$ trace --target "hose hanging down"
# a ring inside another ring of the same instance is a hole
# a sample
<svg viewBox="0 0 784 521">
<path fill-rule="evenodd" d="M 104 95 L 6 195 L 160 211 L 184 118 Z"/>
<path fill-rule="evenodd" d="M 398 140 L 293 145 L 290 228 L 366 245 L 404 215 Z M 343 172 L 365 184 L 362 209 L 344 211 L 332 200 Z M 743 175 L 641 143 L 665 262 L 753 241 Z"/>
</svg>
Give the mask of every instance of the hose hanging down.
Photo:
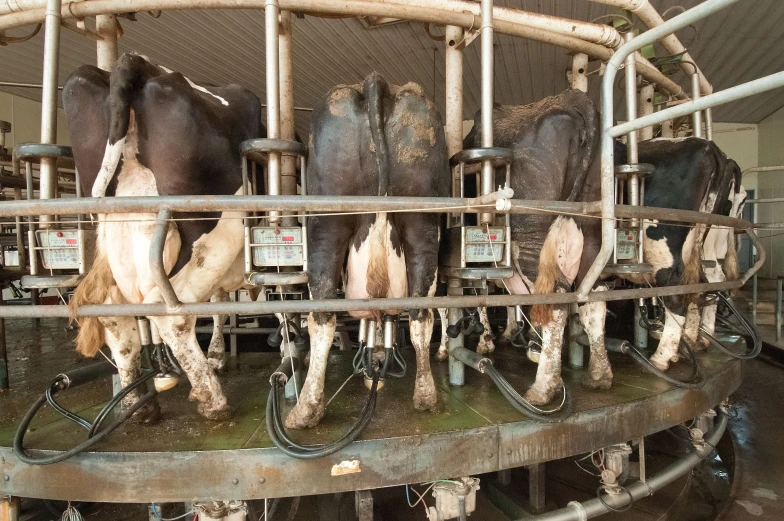
<svg viewBox="0 0 784 521">
<path fill-rule="evenodd" d="M 728 348 L 713 335 L 701 327 L 701 332 L 709 341 L 713 345 L 728 356 L 738 359 L 746 360 L 755 358 L 761 351 L 762 347 L 762 343 L 757 330 L 753 323 L 737 309 L 732 300 L 725 292 L 717 292 L 716 294 L 721 302 L 739 322 L 751 340 L 753 345 L 752 349 L 746 353 L 737 353 Z M 738 331 L 727 319 L 717 314 L 716 318 L 728 327 L 742 336 L 742 332 Z"/>
</svg>

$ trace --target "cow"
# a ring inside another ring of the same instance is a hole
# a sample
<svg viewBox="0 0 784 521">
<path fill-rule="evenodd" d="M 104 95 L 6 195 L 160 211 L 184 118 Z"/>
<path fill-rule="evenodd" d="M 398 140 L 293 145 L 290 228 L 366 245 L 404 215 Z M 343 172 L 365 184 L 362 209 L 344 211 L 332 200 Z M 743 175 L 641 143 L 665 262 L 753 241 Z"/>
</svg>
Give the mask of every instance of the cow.
<svg viewBox="0 0 784 521">
<path fill-rule="evenodd" d="M 378 73 L 370 73 L 361 84 L 337 86 L 315 105 L 311 120 L 307 177 L 308 192 L 313 195 L 447 197 L 451 188 L 442 119 L 436 107 L 425 95 L 422 87 L 414 82 L 399 86 L 388 84 Z M 342 280 L 346 298 L 389 298 L 433 296 L 436 288 L 441 216 L 437 214 L 413 212 L 309 217 L 307 224 L 309 287 L 311 299 L 335 299 Z M 310 366 L 297 404 L 286 418 L 285 424 L 289 429 L 315 426 L 324 415 L 324 382 L 327 360 L 335 329 L 335 312 L 317 312 L 308 315 L 308 329 L 311 341 Z M 438 408 L 438 396 L 429 364 L 429 346 L 434 320 L 430 309 L 409 310 L 411 340 L 415 348 L 417 364 L 413 402 L 416 409 L 431 410 Z M 354 317 L 380 319 L 380 313 L 351 312 Z"/>
<path fill-rule="evenodd" d="M 498 106 L 494 108 L 494 146 L 512 149 L 514 153 L 511 183 L 517 197 L 542 200 L 595 201 L 601 199 L 600 177 L 598 112 L 590 99 L 581 91 L 569 90 L 525 106 Z M 516 274 L 504 283 L 511 294 L 566 292 L 582 280 L 601 247 L 600 219 L 584 216 L 514 215 L 512 219 L 512 257 Z M 640 162 L 653 163 L 658 168 L 645 190 L 645 205 L 713 212 L 722 212 L 732 187 L 729 162 L 713 143 L 691 139 L 679 141 L 653 141 L 639 144 Z M 634 282 L 661 286 L 697 283 L 701 276 L 700 250 L 706 226 L 686 227 L 647 222 L 644 234 L 645 261 L 653 265 L 654 274 Z M 535 381 L 524 397 L 534 405 L 547 405 L 564 385 L 560 375 L 561 350 L 569 305 L 532 305 L 531 322 L 541 328 L 542 351 Z M 612 371 L 604 345 L 606 303 L 595 301 L 578 306 L 579 318 L 589 338 L 591 356 L 583 384 L 590 388 L 609 389 L 612 381 Z M 665 371 L 671 359 L 677 361 L 677 349 L 689 299 L 673 297 L 664 300 L 668 310 L 664 336 L 650 362 Z M 481 116 L 478 112 L 473 128 L 464 141 L 464 148 L 480 146 Z M 626 162 L 624 147 L 616 142 L 616 163 Z M 592 291 L 606 291 L 609 286 L 607 280 L 599 280 Z"/>
<path fill-rule="evenodd" d="M 95 196 L 238 195 L 242 190 L 240 142 L 265 136 L 259 99 L 248 90 L 236 85 L 206 88 L 198 86 L 180 74 L 153 64 L 143 56 L 127 53 L 118 59 L 110 73 L 86 64 L 70 75 L 63 88 L 63 103 L 72 139 L 73 153 L 84 192 Z M 169 223 L 163 255 L 164 266 L 180 302 L 204 302 L 214 295 L 220 300 L 243 283 L 243 224 L 238 212 L 176 214 L 172 217 L 197 218 Z M 96 256 L 91 269 L 74 294 L 72 308 L 91 303 L 155 303 L 164 301 L 151 275 L 148 259 L 150 243 L 155 226 L 155 213 L 99 215 Z M 196 340 L 194 316 L 165 316 L 149 318 L 172 351 L 191 383 L 191 399 L 198 401 L 198 412 L 206 418 L 220 420 L 232 414 L 214 368 L 222 365 L 223 349 L 222 337 L 210 343 L 209 363 Z M 85 356 L 94 356 L 105 342 L 113 352 L 123 387 L 139 376 L 140 341 L 133 317 L 81 318 L 76 348 Z M 158 416 L 158 405 L 150 402 L 135 415 L 138 421 L 152 421 Z M 139 392 L 131 393 L 122 405 L 127 406 L 139 398 Z"/>
</svg>

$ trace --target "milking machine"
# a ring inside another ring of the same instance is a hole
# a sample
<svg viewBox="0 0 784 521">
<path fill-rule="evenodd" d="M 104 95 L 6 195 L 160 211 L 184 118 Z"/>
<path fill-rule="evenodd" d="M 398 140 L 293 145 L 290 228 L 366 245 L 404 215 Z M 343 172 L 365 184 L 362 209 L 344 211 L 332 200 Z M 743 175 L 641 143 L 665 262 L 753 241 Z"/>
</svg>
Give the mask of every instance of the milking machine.
<svg viewBox="0 0 784 521">
<path fill-rule="evenodd" d="M 69 459 L 89 449 L 119 427 L 159 394 L 176 386 L 183 372 L 169 348 L 160 339 L 154 327 L 150 331 L 150 323 L 146 318 L 138 317 L 137 322 L 142 342 L 142 360 L 141 375 L 115 395 L 99 412 L 92 422 L 65 408 L 56 401 L 56 394 L 97 380 L 114 372 L 115 366 L 108 360 L 58 374 L 22 419 L 14 439 L 14 453 L 22 462 L 32 465 L 48 465 Z M 24 447 L 24 439 L 31 423 L 38 412 L 45 404 L 49 405 L 54 411 L 88 431 L 87 439 L 72 449 L 50 456 L 34 456 L 28 453 Z M 140 398 L 110 421 L 109 417 L 116 407 L 132 392 L 138 390 L 145 393 Z M 145 390 L 146 385 L 151 380 L 154 388 Z"/>
<path fill-rule="evenodd" d="M 42 216 L 40 224 L 31 215 L 28 219 L 28 239 L 30 254 L 30 274 L 21 277 L 21 286 L 26 289 L 72 288 L 77 285 L 88 269 L 95 240 L 95 232 L 85 227 L 85 215 L 78 214 L 75 224 L 60 220 L 55 216 Z M 33 163 L 38 160 L 41 164 L 41 183 L 53 185 L 49 188 L 51 197 L 57 196 L 59 170 L 52 171 L 52 180 L 45 182 L 43 165 L 46 161 L 53 162 L 56 169 L 59 163 L 72 161 L 72 149 L 68 146 L 39 143 L 17 145 L 14 149 L 13 158 L 13 166 L 15 173 L 19 173 L 24 162 L 25 172 L 27 200 L 33 201 L 35 188 L 33 174 Z M 74 169 L 76 198 L 83 196 L 78 171 Z"/>
<path fill-rule="evenodd" d="M 376 407 L 378 392 L 384 385 L 385 376 L 401 378 L 406 374 L 406 362 L 399 353 L 394 340 L 395 336 L 394 331 L 396 318 L 386 314 L 383 318 L 383 361 L 376 356 L 375 341 L 376 321 L 372 319 L 364 319 L 360 320 L 359 337 L 360 347 L 354 359 L 354 375 L 363 374 L 369 393 L 365 403 L 356 421 L 342 437 L 330 443 L 313 445 L 302 445 L 291 439 L 285 431 L 280 400 L 281 391 L 303 364 L 297 356 L 289 355 L 285 356 L 270 378 L 271 388 L 266 408 L 266 421 L 267 431 L 273 443 L 285 454 L 298 459 L 315 459 L 332 454 L 345 447 L 359 437 L 372 419 Z M 390 371 L 393 362 L 400 366 L 396 371 Z"/>
</svg>

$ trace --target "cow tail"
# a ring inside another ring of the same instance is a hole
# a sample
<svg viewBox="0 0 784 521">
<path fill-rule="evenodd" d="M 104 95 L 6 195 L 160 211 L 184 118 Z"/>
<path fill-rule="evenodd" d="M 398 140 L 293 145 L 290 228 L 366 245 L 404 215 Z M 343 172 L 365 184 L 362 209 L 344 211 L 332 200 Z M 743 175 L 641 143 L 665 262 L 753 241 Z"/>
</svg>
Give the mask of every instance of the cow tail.
<svg viewBox="0 0 784 521">
<path fill-rule="evenodd" d="M 387 195 L 389 180 L 389 159 L 388 148 L 384 126 L 383 99 L 388 87 L 382 76 L 373 71 L 363 82 L 363 92 L 366 98 L 371 138 L 371 145 L 375 152 L 379 169 L 379 177 L 378 196 Z"/>
<path fill-rule="evenodd" d="M 696 238 L 694 247 L 688 260 L 685 264 L 684 270 L 682 274 L 680 284 L 682 285 L 697 284 L 702 282 L 702 242 L 701 238 Z M 699 299 L 699 294 L 686 294 L 681 297 L 684 306 L 688 306 L 689 303 L 697 303 Z"/>
<path fill-rule="evenodd" d="M 388 295 L 390 284 L 388 270 L 387 247 L 387 230 L 389 225 L 386 213 L 379 213 L 376 217 L 376 221 L 371 227 L 369 234 L 368 241 L 369 255 L 367 273 L 366 291 L 371 298 L 384 298 Z"/>
<path fill-rule="evenodd" d="M 548 232 L 542 249 L 539 256 L 539 260 L 537 277 L 535 281 L 533 294 L 537 295 L 550 294 L 554 292 L 556 284 L 560 277 L 560 269 L 557 264 L 557 246 L 554 233 Z M 533 305 L 529 316 L 533 325 L 542 326 L 552 321 L 553 315 L 553 304 L 542 303 Z"/>
<path fill-rule="evenodd" d="M 740 271 L 738 261 L 738 252 L 736 246 L 735 236 L 733 228 L 725 231 L 728 233 L 727 248 L 727 252 L 725 256 L 723 267 L 723 273 L 724 271 L 726 281 L 733 281 L 740 280 Z"/>
<path fill-rule="evenodd" d="M 103 248 L 99 248 L 91 269 L 77 287 L 69 303 L 71 322 L 75 321 L 75 313 L 77 308 L 86 304 L 103 304 L 109 295 L 111 289 L 115 283 L 107 255 Z M 76 348 L 78 352 L 87 357 L 94 357 L 104 344 L 105 335 L 103 326 L 97 317 L 82 317 L 78 320 L 79 330 L 76 340 Z"/>
<path fill-rule="evenodd" d="M 567 168 L 571 171 L 577 171 L 577 175 L 571 191 L 566 200 L 569 201 L 576 201 L 585 184 L 587 174 L 595 158 L 599 143 L 599 121 L 598 114 L 592 102 L 586 97 L 585 102 L 579 105 L 575 110 L 582 120 L 583 125 L 579 133 L 580 142 L 577 153 L 570 154 L 568 161 Z M 580 93 L 581 97 L 586 95 Z"/>
</svg>

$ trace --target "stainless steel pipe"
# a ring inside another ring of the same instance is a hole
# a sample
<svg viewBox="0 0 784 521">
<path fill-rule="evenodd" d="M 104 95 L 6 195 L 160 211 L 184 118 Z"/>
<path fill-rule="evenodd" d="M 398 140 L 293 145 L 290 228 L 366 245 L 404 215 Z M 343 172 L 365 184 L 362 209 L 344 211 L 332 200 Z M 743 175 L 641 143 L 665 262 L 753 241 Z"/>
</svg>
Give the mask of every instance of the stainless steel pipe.
<svg viewBox="0 0 784 521">
<path fill-rule="evenodd" d="M 57 140 L 57 128 L 58 82 L 60 35 L 61 15 L 61 0 L 47 0 L 45 20 L 45 31 L 43 77 L 42 82 L 41 143 L 54 144 Z M 57 195 L 57 158 L 51 157 L 40 158 L 40 199 L 54 199 Z M 45 227 L 55 220 L 53 216 L 41 216 L 40 223 Z"/>
<path fill-rule="evenodd" d="M 481 107 L 482 128 L 481 143 L 483 148 L 493 147 L 493 139 L 494 69 L 493 0 L 481 0 L 481 14 L 482 18 L 481 31 L 481 88 Z M 482 162 L 481 175 L 481 189 L 479 195 L 485 195 L 493 192 L 495 185 L 495 170 L 491 160 L 486 160 Z M 488 225 L 493 223 L 493 215 L 489 213 L 482 213 L 479 217 L 480 224 Z"/>
<path fill-rule="evenodd" d="M 638 116 L 645 116 L 654 112 L 654 105 L 655 87 L 651 84 L 641 86 L 640 91 L 638 107 Z M 639 137 L 639 141 L 645 141 L 653 138 L 653 127 L 649 126 L 640 130 Z"/>
<path fill-rule="evenodd" d="M 267 137 L 273 139 L 280 138 L 280 101 L 279 35 L 279 19 L 280 11 L 277 0 L 265 0 L 265 42 L 266 76 L 267 122 Z M 281 154 L 277 152 L 270 152 L 268 156 L 268 194 L 272 196 L 281 195 Z M 272 209 L 269 213 L 269 223 L 279 223 L 279 212 Z"/>
<path fill-rule="evenodd" d="M 697 110 L 692 113 L 693 137 L 703 138 L 702 119 L 702 114 L 700 110 Z M 691 75 L 692 99 L 696 100 L 700 98 L 700 93 L 699 74 L 695 72 L 695 73 Z"/>
<path fill-rule="evenodd" d="M 96 33 L 102 38 L 97 41 L 97 66 L 106 71 L 111 71 L 114 64 L 118 57 L 118 23 L 115 15 L 110 14 L 108 15 L 100 15 L 96 16 Z"/>
<path fill-rule="evenodd" d="M 293 36 L 294 18 L 290 11 L 281 11 L 280 15 L 279 50 L 280 100 L 280 137 L 284 139 L 295 140 L 293 72 Z M 298 182 L 297 175 L 297 156 L 282 155 L 280 159 L 280 193 L 288 195 L 296 195 Z M 283 219 L 282 226 L 298 226 L 296 218 Z"/>
<path fill-rule="evenodd" d="M 615 238 L 614 169 L 613 138 L 674 117 L 671 113 L 709 98 L 685 103 L 625 124 L 613 127 L 613 108 L 614 80 L 621 65 L 628 56 L 646 45 L 651 44 L 669 34 L 734 3 L 740 0 L 709 0 L 642 34 L 623 45 L 607 63 L 602 83 L 602 134 L 601 157 L 602 229 L 602 247 L 577 291 L 580 297 L 586 297 L 591 290 L 614 251 Z M 691 112 L 687 107 L 685 114 Z M 624 127 L 624 132 L 618 131 Z"/>
</svg>

